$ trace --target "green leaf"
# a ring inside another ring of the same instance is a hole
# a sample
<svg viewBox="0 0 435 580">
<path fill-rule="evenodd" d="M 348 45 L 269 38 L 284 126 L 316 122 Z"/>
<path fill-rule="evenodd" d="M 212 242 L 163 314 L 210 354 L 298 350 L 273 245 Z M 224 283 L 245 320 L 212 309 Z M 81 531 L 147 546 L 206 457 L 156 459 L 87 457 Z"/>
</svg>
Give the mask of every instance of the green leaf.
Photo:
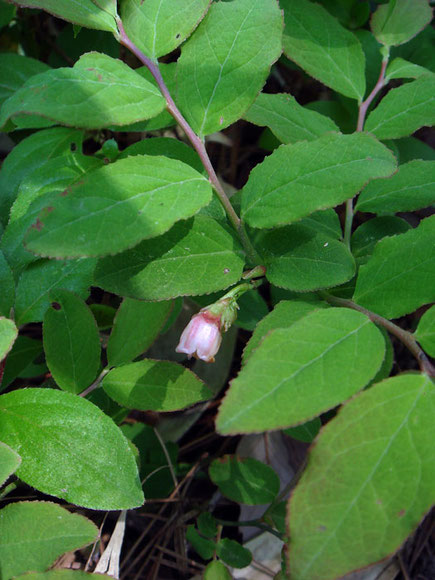
<svg viewBox="0 0 435 580">
<path fill-rule="evenodd" d="M 255 329 L 254 333 L 245 347 L 243 353 L 243 364 L 249 358 L 253 351 L 255 351 L 263 339 L 269 332 L 278 328 L 288 328 L 295 322 L 307 314 L 319 308 L 324 308 L 328 306 L 324 301 L 318 300 L 313 301 L 305 300 L 303 297 L 299 300 L 283 301 L 279 302 L 271 312 L 261 320 Z"/>
<path fill-rule="evenodd" d="M 115 318 L 113 328 L 107 344 L 107 358 L 110 366 L 115 366 L 130 362 L 148 349 L 157 337 L 173 308 L 173 301 L 147 302 L 125 298 L 119 308 Z"/>
<path fill-rule="evenodd" d="M 7 445 L 0 441 L 0 486 L 2 486 L 7 479 L 14 473 L 21 463 L 21 457 L 12 449 Z M 1 568 L 1 561 L 0 563 L 0 570 Z M 1 520 L 1 514 L 0 516 L 0 522 Z M 1 544 L 1 538 L 0 540 L 0 546 Z M 1 546 L 0 548 L 0 554 L 1 552 Z"/>
<path fill-rule="evenodd" d="M 207 566 L 204 571 L 204 580 L 232 580 L 232 576 L 229 571 L 223 563 L 217 560 L 212 560 Z"/>
<path fill-rule="evenodd" d="M 200 379 L 189 370 L 176 363 L 165 361 L 160 361 L 145 359 L 140 361 L 121 366 L 112 370 L 104 377 L 102 385 L 107 394 L 117 402 L 125 407 L 143 410 L 150 410 L 164 412 L 179 410 L 209 398 L 213 395 Z"/>
<path fill-rule="evenodd" d="M 244 116 L 244 119 L 256 125 L 269 127 L 277 138 L 283 143 L 292 143 L 302 140 L 306 140 L 310 141 L 330 131 L 339 131 L 338 127 L 330 118 L 308 109 L 302 106 L 289 94 L 270 94 L 260 93 L 254 103 Z"/>
<path fill-rule="evenodd" d="M 50 122 L 90 129 L 104 128 L 110 125 L 124 125 L 152 117 L 160 113 L 165 106 L 165 101 L 158 89 L 121 61 L 96 52 L 84 54 L 73 68 L 58 68 L 33 76 L 10 98 L 4 103 L 0 117 L 0 127 L 10 118 L 20 128 L 47 126 L 45 120 Z M 39 117 L 43 117 L 42 125 Z"/>
<path fill-rule="evenodd" d="M 243 190 L 242 203 L 242 216 L 250 226 L 260 228 L 268 228 L 287 224 L 309 215 L 317 210 L 335 206 L 352 197 L 372 178 L 389 176 L 395 169 L 395 159 L 388 149 L 369 135 L 362 133 L 356 133 L 351 135 L 329 134 L 310 142 L 302 142 L 291 145 L 283 145 L 276 150 L 261 163 L 254 168 Z"/>
<path fill-rule="evenodd" d="M 282 17 L 276 0 L 264 0 L 260 3 L 249 0 L 237 0 L 237 2 L 221 2 L 212 4 L 206 16 L 192 37 L 183 45 L 177 71 L 178 93 L 178 103 L 195 132 L 201 137 L 223 129 L 239 119 L 252 103 L 263 86 L 272 65 L 279 57 L 281 51 Z"/>
<path fill-rule="evenodd" d="M 380 43 L 387 46 L 396 46 L 407 42 L 419 33 L 423 28 L 429 24 L 432 18 L 432 12 L 428 0 L 390 0 L 389 5 L 382 5 L 378 7 L 371 20 L 371 30 Z"/>
<path fill-rule="evenodd" d="M 385 238 L 377 244 L 372 256 L 367 263 L 360 268 L 357 279 L 355 293 L 353 298 L 355 302 L 387 318 L 396 318 L 412 312 L 418 307 L 435 300 L 435 287 L 432 281 L 435 264 L 435 255 L 427 249 L 433 248 L 435 244 L 435 216 L 422 221 L 418 227 L 400 235 Z"/>
<path fill-rule="evenodd" d="M 429 145 L 414 137 L 407 137 L 405 138 L 395 140 L 395 144 L 399 152 L 399 159 L 402 164 L 415 159 L 429 160 L 431 161 L 435 160 L 435 150 Z"/>
<path fill-rule="evenodd" d="M 9 24 L 10 21 L 15 17 L 16 13 L 16 8 L 8 4 L 3 0 L 0 0 L 0 28 L 1 28 Z M 4 78 L 1 74 L 0 78 Z"/>
<path fill-rule="evenodd" d="M 78 25 L 93 29 L 108 31 L 117 34 L 117 28 L 114 18 L 106 12 L 101 10 L 92 0 L 80 0 L 72 2 L 69 0 L 7 0 L 15 3 L 19 6 L 33 8 L 40 8 L 52 14 L 57 17 L 68 21 Z"/>
<path fill-rule="evenodd" d="M 432 126 L 435 122 L 435 75 L 424 75 L 416 80 L 390 90 L 380 103 L 368 116 L 365 129 L 380 139 L 394 139 L 407 136 L 424 126 Z"/>
<path fill-rule="evenodd" d="M 314 440 L 318 433 L 322 425 L 320 420 L 317 416 L 316 418 L 308 422 L 301 425 L 283 430 L 283 433 L 297 440 L 305 442 L 310 443 Z"/>
<path fill-rule="evenodd" d="M 34 572 L 27 573 L 16 577 L 22 580 L 95 580 L 93 573 L 87 573 L 81 570 L 63 569 L 55 569 L 40 573 Z M 98 575 L 103 579 L 109 580 L 114 577 L 111 576 L 100 574 Z"/>
<path fill-rule="evenodd" d="M 42 212 L 35 225 L 29 232 L 26 245 L 29 250 L 41 255 L 56 257 L 101 256 L 126 250 L 146 238 L 156 237 L 170 229 L 176 221 L 190 217 L 211 201 L 212 192 L 208 180 L 189 166 L 179 161 L 159 156 L 135 156 L 122 159 L 89 173 L 83 180 L 71 187 L 67 195 L 51 199 L 50 207 Z"/>
<path fill-rule="evenodd" d="M 377 243 L 385 237 L 403 233 L 412 228 L 410 224 L 401 218 L 394 216 L 384 216 L 371 219 L 361 224 L 354 232 L 351 239 L 351 246 L 352 252 L 359 266 L 360 264 L 366 263 L 372 254 Z"/>
<path fill-rule="evenodd" d="M 85 390 L 96 377 L 100 364 L 101 353 L 100 340 L 97 326 L 94 318 L 89 308 L 81 298 L 66 290 L 57 290 L 50 292 L 51 305 L 45 313 L 43 327 L 43 341 L 47 364 L 54 380 L 61 389 L 77 394 Z"/>
<path fill-rule="evenodd" d="M 99 330 L 109 330 L 112 328 L 116 312 L 116 309 L 111 306 L 104 304 L 99 304 L 95 303 L 89 305 L 89 306 L 98 326 Z"/>
<path fill-rule="evenodd" d="M 14 303 L 15 291 L 15 284 L 12 272 L 7 261 L 6 260 L 3 253 L 0 250 L 0 286 L 1 290 L 0 297 L 0 315 L 8 317 L 10 315 L 10 311 Z"/>
<path fill-rule="evenodd" d="M 16 339 L 18 334 L 18 330 L 13 321 L 9 319 L 4 317 L 0 317 L 0 362 L 4 359 L 11 349 Z"/>
<path fill-rule="evenodd" d="M 310 313 L 287 328 L 277 329 L 268 334 L 257 349 L 253 352 L 237 378 L 233 380 L 220 408 L 216 423 L 218 431 L 223 434 L 246 433 L 278 429 L 303 423 L 346 400 L 365 386 L 380 368 L 385 353 L 385 343 L 382 335 L 375 325 L 361 313 L 342 308 L 327 308 Z"/>
<path fill-rule="evenodd" d="M 82 516 L 68 511 L 55 503 L 34 501 L 36 502 L 19 502 L 8 505 L 0 511 L 0 572 L 3 578 L 11 578 L 28 571 L 42 572 L 52 565 L 58 557 L 67 552 L 76 550 L 96 541 L 98 534 L 98 529 L 91 521 Z"/>
<path fill-rule="evenodd" d="M 386 72 L 386 83 L 393 79 L 414 78 L 418 78 L 431 72 L 426 68 L 407 61 L 399 57 L 391 61 L 388 66 Z"/>
<path fill-rule="evenodd" d="M 414 334 L 416 340 L 420 343 L 423 348 L 430 356 L 435 357 L 435 306 L 433 306 L 425 312 L 421 318 Z"/>
<path fill-rule="evenodd" d="M 95 275 L 95 283 L 104 289 L 125 296 L 148 300 L 165 300 L 184 295 L 199 295 L 224 289 L 240 280 L 244 264 L 241 247 L 233 234 L 214 220 L 205 216 L 198 216 L 193 219 L 176 224 L 168 233 L 155 239 L 143 242 L 131 250 L 115 256 L 111 256 L 99 261 Z"/>
<path fill-rule="evenodd" d="M 414 160 L 402 165 L 395 174 L 387 179 L 379 180 L 370 183 L 360 194 L 356 207 L 356 211 L 366 211 L 379 214 L 411 211 L 429 206 L 435 203 L 435 161 Z"/>
<path fill-rule="evenodd" d="M 215 550 L 215 543 L 211 540 L 207 538 L 202 537 L 195 528 L 194 524 L 187 526 L 186 535 L 186 539 L 192 546 L 195 550 L 203 559 L 207 560 L 213 557 Z"/>
<path fill-rule="evenodd" d="M 359 41 L 351 32 L 347 30 L 323 7 L 307 0 L 281 0 L 281 6 L 284 10 L 285 27 L 283 39 L 283 47 L 285 55 L 296 63 L 312 76 L 324 84 L 348 97 L 362 101 L 365 90 L 365 58 Z"/>
<path fill-rule="evenodd" d="M 322 431 L 311 451 L 307 467 L 292 495 L 289 506 L 290 550 L 289 557 L 294 577 L 300 579 L 331 580 L 385 558 L 398 549 L 433 504 L 434 458 L 433 441 L 435 437 L 433 415 L 435 408 L 433 385 L 428 377 L 415 374 L 408 374 L 391 378 L 370 388 L 350 401 Z M 336 485 L 338 473 L 340 485 Z"/>
<path fill-rule="evenodd" d="M 238 542 L 228 538 L 223 538 L 218 541 L 216 545 L 216 553 L 225 563 L 234 568 L 244 568 L 250 565 L 252 558 L 252 553 Z"/>
<path fill-rule="evenodd" d="M 14 449 L 19 451 L 22 458 L 22 465 L 17 471 L 18 477 L 26 483 L 42 492 L 91 509 L 106 510 L 129 509 L 140 506 L 144 501 L 135 460 L 127 440 L 116 425 L 97 407 L 85 399 L 63 391 L 33 388 L 19 390 L 0 396 L 0 438 Z"/>
<path fill-rule="evenodd" d="M 0 221 L 4 223 L 8 222 L 8 213 L 23 180 L 37 168 L 50 159 L 55 157 L 67 155 L 73 150 L 80 150 L 83 137 L 81 131 L 62 128 L 53 128 L 37 132 L 22 140 L 7 157 L 3 163 L 0 174 Z"/>
<path fill-rule="evenodd" d="M 261 250 L 264 257 L 267 277 L 272 284 L 295 291 L 312 291 L 341 284 L 351 279 L 355 272 L 355 261 L 345 244 L 326 235 L 321 231 L 317 232 L 313 229 L 301 224 L 297 224 L 283 228 L 279 228 L 260 235 L 258 246 Z"/>
<path fill-rule="evenodd" d="M 7 358 L 0 390 L 3 390 L 29 366 L 43 351 L 42 342 L 39 340 L 32 339 L 26 336 L 19 335 L 16 340 Z"/>
<path fill-rule="evenodd" d="M 38 322 L 42 320 L 50 302 L 49 293 L 58 288 L 66 289 L 76 293 L 79 297 L 86 298 L 89 294 L 88 289 L 91 285 L 96 263 L 95 259 L 65 260 L 49 260 L 43 259 L 30 264 L 20 277 L 16 290 L 15 313 L 17 324 L 22 325 L 29 322 Z"/>
<path fill-rule="evenodd" d="M 16 92 L 30 77 L 50 69 L 50 67 L 41 61 L 14 53 L 10 52 L 2 52 L 0 55 L 0 77 L 2 81 L 0 88 L 0 105 Z"/>
<path fill-rule="evenodd" d="M 202 535 L 208 538 L 213 538 L 218 534 L 218 529 L 216 520 L 210 512 L 203 512 L 198 516 L 197 521 L 198 529 Z"/>
<path fill-rule="evenodd" d="M 210 478 L 224 496 L 236 502 L 251 505 L 260 505 L 272 502 L 278 494 L 280 485 L 279 478 L 275 471 L 267 465 L 251 457 L 242 458 L 235 455 L 226 455 L 215 460 L 210 464 L 209 473 Z"/>
<path fill-rule="evenodd" d="M 248 330 L 253 331 L 258 323 L 269 313 L 269 310 L 266 302 L 258 291 L 249 291 L 241 296 L 237 301 L 239 308 L 236 320 L 234 324 L 239 327 Z M 208 300 L 206 305 L 210 304 L 210 300 Z"/>
<path fill-rule="evenodd" d="M 121 14 L 124 27 L 127 34 L 137 47 L 153 60 L 170 53 L 188 37 L 202 19 L 207 11 L 211 0 L 190 0 L 182 2 L 178 0 L 148 0 L 144 2 L 140 0 L 127 0 L 122 3 L 122 10 Z"/>
</svg>

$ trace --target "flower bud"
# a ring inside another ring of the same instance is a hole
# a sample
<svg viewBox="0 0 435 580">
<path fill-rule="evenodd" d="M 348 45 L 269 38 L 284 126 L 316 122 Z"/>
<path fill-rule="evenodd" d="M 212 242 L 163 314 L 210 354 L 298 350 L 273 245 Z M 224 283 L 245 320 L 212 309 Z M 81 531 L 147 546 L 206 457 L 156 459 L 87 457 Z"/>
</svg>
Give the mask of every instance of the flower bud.
<svg viewBox="0 0 435 580">
<path fill-rule="evenodd" d="M 218 351 L 222 340 L 221 331 L 221 317 L 210 312 L 206 308 L 193 316 L 181 335 L 180 342 L 176 348 L 176 352 L 187 354 L 189 359 L 193 356 L 206 362 L 214 362 L 214 357 Z"/>
</svg>

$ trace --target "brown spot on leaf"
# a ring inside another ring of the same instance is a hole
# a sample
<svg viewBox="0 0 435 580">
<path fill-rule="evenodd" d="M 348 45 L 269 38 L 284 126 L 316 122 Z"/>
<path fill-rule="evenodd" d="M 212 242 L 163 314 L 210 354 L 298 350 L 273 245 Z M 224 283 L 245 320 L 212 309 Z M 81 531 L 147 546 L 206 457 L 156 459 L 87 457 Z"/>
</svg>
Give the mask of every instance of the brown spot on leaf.
<svg viewBox="0 0 435 580">
<path fill-rule="evenodd" d="M 32 228 L 38 230 L 36 231 L 41 231 L 41 230 L 44 226 L 43 222 L 38 218 L 37 218 L 36 222 L 31 226 Z"/>
<path fill-rule="evenodd" d="M 405 509 L 401 509 L 398 513 L 398 517 L 400 518 L 404 516 L 406 514 L 406 510 Z"/>
<path fill-rule="evenodd" d="M 51 306 L 53 309 L 58 311 L 61 310 L 61 305 L 57 302 L 53 302 L 52 301 Z"/>
</svg>

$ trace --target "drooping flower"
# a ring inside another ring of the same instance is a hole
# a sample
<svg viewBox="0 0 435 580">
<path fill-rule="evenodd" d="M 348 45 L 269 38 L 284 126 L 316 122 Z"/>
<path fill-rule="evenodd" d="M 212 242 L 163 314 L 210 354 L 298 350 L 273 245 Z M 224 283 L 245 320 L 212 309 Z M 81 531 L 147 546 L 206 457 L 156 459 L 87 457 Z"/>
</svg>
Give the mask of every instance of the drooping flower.
<svg viewBox="0 0 435 580">
<path fill-rule="evenodd" d="M 180 338 L 180 342 L 176 348 L 176 352 L 187 354 L 189 359 L 193 356 L 206 362 L 214 362 L 214 357 L 218 351 L 222 340 L 221 329 L 221 316 L 213 314 L 205 309 L 192 317 L 189 323 L 184 330 Z"/>
</svg>

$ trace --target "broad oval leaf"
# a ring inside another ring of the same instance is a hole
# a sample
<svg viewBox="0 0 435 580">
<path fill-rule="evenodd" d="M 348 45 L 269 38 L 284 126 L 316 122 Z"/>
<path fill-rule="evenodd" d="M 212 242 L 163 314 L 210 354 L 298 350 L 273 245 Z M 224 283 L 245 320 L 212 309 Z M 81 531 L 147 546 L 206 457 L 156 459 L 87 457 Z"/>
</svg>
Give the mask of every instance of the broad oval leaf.
<svg viewBox="0 0 435 580">
<path fill-rule="evenodd" d="M 4 103 L 0 116 L 0 127 L 10 118 L 20 128 L 29 128 L 47 126 L 46 119 L 53 124 L 58 123 L 68 126 L 92 129 L 104 128 L 110 125 L 125 125 L 156 116 L 165 108 L 165 101 L 157 87 L 150 83 L 121 61 L 95 51 L 82 56 L 72 68 L 58 68 L 33 76 L 10 98 Z"/>
<path fill-rule="evenodd" d="M 289 559 L 293 576 L 301 580 L 332 580 L 354 570 L 386 557 L 396 550 L 414 530 L 435 499 L 433 489 L 435 459 L 433 442 L 435 435 L 434 425 L 435 399 L 434 387 L 429 377 L 416 374 L 408 374 L 391 378 L 375 385 L 351 400 L 321 432 L 312 448 L 307 466 L 290 499 L 289 508 L 290 549 Z"/>
<path fill-rule="evenodd" d="M 0 87 L 0 105 L 17 91 L 31 76 L 49 70 L 50 67 L 41 61 L 11 52 L 2 52 L 0 55 L 0 77 L 2 80 L 2 84 Z"/>
<path fill-rule="evenodd" d="M 246 548 L 236 541 L 228 538 L 221 538 L 216 544 L 216 553 L 222 561 L 234 568 L 240 569 L 249 566 L 252 560 L 252 554 L 248 548 Z"/>
<path fill-rule="evenodd" d="M 430 356 L 435 357 L 435 306 L 433 306 L 425 312 L 421 318 L 419 322 L 416 330 L 414 334 L 415 337 L 424 349 Z"/>
<path fill-rule="evenodd" d="M 365 129 L 380 139 L 394 139 L 407 136 L 424 126 L 432 126 L 435 122 L 435 75 L 424 75 L 416 80 L 390 90 L 380 103 L 368 116 Z"/>
<path fill-rule="evenodd" d="M 185 40 L 192 32 L 204 16 L 210 5 L 210 0 L 155 0 L 123 0 L 121 14 L 122 20 L 126 33 L 136 46 L 150 58 L 154 60 L 171 52 Z"/>
<path fill-rule="evenodd" d="M 381 214 L 411 211 L 427 207 L 435 203 L 435 161 L 414 160 L 400 166 L 397 172 L 389 178 L 372 182 L 363 190 L 358 199 L 356 210 Z"/>
<path fill-rule="evenodd" d="M 100 340 L 97 326 L 91 311 L 84 301 L 76 295 L 66 290 L 55 290 L 50 293 L 51 304 L 45 313 L 43 327 L 43 342 L 47 365 L 53 378 L 61 389 L 77 394 L 85 390 L 96 377 L 100 364 L 101 353 Z"/>
<path fill-rule="evenodd" d="M 372 254 L 377 243 L 385 237 L 404 233 L 413 228 L 408 222 L 403 219 L 396 216 L 383 216 L 373 218 L 361 224 L 352 235 L 351 242 L 351 247 L 352 253 L 358 265 L 359 266 L 367 261 Z"/>
<path fill-rule="evenodd" d="M 237 378 L 233 380 L 220 408 L 216 423 L 218 431 L 223 434 L 246 433 L 279 429 L 305 422 L 344 401 L 364 387 L 375 375 L 382 363 L 385 351 L 385 342 L 381 333 L 366 316 L 358 312 L 340 308 L 329 308 L 312 312 L 287 328 L 277 329 L 268 334 L 249 358 Z"/>
<path fill-rule="evenodd" d="M 266 275 L 269 281 L 276 286 L 299 292 L 306 292 L 339 285 L 351 279 L 355 273 L 355 263 L 352 255 L 344 243 L 332 238 L 321 231 L 317 232 L 313 229 L 301 224 L 296 224 L 283 228 L 278 228 L 261 235 L 258 241 L 258 246 L 261 250 L 264 257 L 266 269 Z"/>
<path fill-rule="evenodd" d="M 405 60 L 399 57 L 391 61 L 387 67 L 385 77 L 386 83 L 393 79 L 418 78 L 426 74 L 430 74 L 429 69 Z"/>
<path fill-rule="evenodd" d="M 376 246 L 372 256 L 365 265 L 361 266 L 358 275 L 353 300 L 362 306 L 388 318 L 397 318 L 413 311 L 424 304 L 435 301 L 435 286 L 433 282 L 433 274 L 435 266 L 435 256 L 432 250 L 435 246 L 435 216 L 422 221 L 418 227 L 400 235 L 384 238 Z"/>
<path fill-rule="evenodd" d="M 96 263 L 96 259 L 62 260 L 53 260 L 41 259 L 28 266 L 21 275 L 16 288 L 15 313 L 17 324 L 22 325 L 29 322 L 41 322 L 50 303 L 49 292 L 59 288 L 66 289 L 74 292 L 84 299 L 88 296 Z"/>
<path fill-rule="evenodd" d="M 211 480 L 219 489 L 224 496 L 236 502 L 251 505 L 260 505 L 270 503 L 275 499 L 279 491 L 280 485 L 280 481 L 276 472 L 269 466 L 251 457 L 240 457 L 236 455 L 226 455 L 216 459 L 210 464 L 209 471 L 209 475 Z"/>
<path fill-rule="evenodd" d="M 302 106 L 289 94 L 272 94 L 260 93 L 254 103 L 244 115 L 244 119 L 256 125 L 269 127 L 275 136 L 283 143 L 293 143 L 297 141 L 306 140 L 311 141 L 330 131 L 338 132 L 339 129 L 332 119 L 315 111 L 312 111 Z"/>
<path fill-rule="evenodd" d="M 259 3 L 248 0 L 238 0 L 234 2 L 221 2 L 212 4 L 206 16 L 192 37 L 183 45 L 177 71 L 178 93 L 178 103 L 194 130 L 200 137 L 219 131 L 239 119 L 252 103 L 265 82 L 271 66 L 278 58 L 281 52 L 282 17 L 276 0 L 263 0 Z"/>
<path fill-rule="evenodd" d="M 146 238 L 155 237 L 169 230 L 176 221 L 190 217 L 210 202 L 212 195 L 211 187 L 207 179 L 185 163 L 161 156 L 135 156 L 122 159 L 89 173 L 85 178 L 66 191 L 64 196 L 50 197 L 50 206 L 44 210 L 27 236 L 26 245 L 29 250 L 41 255 L 55 257 L 101 256 L 120 252 L 133 246 Z"/>
<path fill-rule="evenodd" d="M 18 335 L 18 330 L 13 320 L 4 317 L 0 317 L 0 361 L 2 361 L 11 349 Z"/>
<path fill-rule="evenodd" d="M 66 552 L 73 551 L 94 542 L 98 536 L 98 530 L 94 523 L 82 516 L 68 511 L 59 505 L 48 502 L 20 502 L 9 504 L 0 511 L 0 571 L 2 578 L 11 578 L 28 571 L 43 572 L 54 563 L 57 558 Z"/>
<path fill-rule="evenodd" d="M 385 5 L 378 6 L 370 21 L 372 31 L 377 40 L 382 44 L 388 46 L 397 46 L 408 41 L 420 32 L 423 28 L 429 24 L 432 18 L 432 11 L 430 6 L 428 0 L 395 0 Z"/>
<path fill-rule="evenodd" d="M 145 359 L 138 362 L 127 364 L 112 370 L 104 377 L 102 385 L 106 393 L 118 403 L 129 408 L 162 412 L 179 410 L 209 398 L 213 395 L 200 379 L 189 370 L 174 362 Z"/>
<path fill-rule="evenodd" d="M 307 0 L 281 0 L 280 5 L 284 10 L 285 28 L 283 38 L 283 47 L 285 55 L 295 62 L 312 76 L 331 88 L 343 94 L 348 97 L 362 101 L 365 90 L 365 57 L 359 41 L 354 34 L 345 28 L 323 7 Z"/>
<path fill-rule="evenodd" d="M 204 580 L 232 580 L 232 576 L 228 569 L 221 561 L 217 560 L 212 560 L 206 567 L 204 571 Z"/>
<path fill-rule="evenodd" d="M 67 392 L 50 389 L 31 388 L 19 390 L 0 396 L 0 439 L 19 452 L 22 458 L 22 465 L 17 471 L 18 478 L 42 492 L 90 509 L 105 510 L 129 509 L 141 506 L 144 500 L 135 459 L 127 440 L 113 421 L 98 408 L 87 400 Z"/>
<path fill-rule="evenodd" d="M 244 263 L 242 248 L 232 233 L 213 219 L 205 216 L 197 216 L 190 220 L 176 224 L 170 231 L 156 239 L 143 242 L 131 250 L 112 257 L 107 257 L 99 261 L 95 274 L 95 284 L 111 292 L 134 298 L 148 300 L 167 300 L 178 296 L 206 294 L 224 289 L 240 280 Z"/>
<path fill-rule="evenodd" d="M 2 486 L 9 476 L 14 473 L 21 463 L 21 457 L 14 450 L 4 443 L 0 441 L 0 486 Z M 0 570 L 1 568 L 1 561 L 0 563 Z"/>
<path fill-rule="evenodd" d="M 97 6 L 98 2 L 94 2 L 91 0 L 76 0 L 72 3 L 71 0 L 7 0 L 23 7 L 36 8 L 42 9 L 57 17 L 68 21 L 78 25 L 93 29 L 108 31 L 117 34 L 117 28 L 114 18 L 108 13 L 102 10 Z"/>
<path fill-rule="evenodd" d="M 267 228 L 288 224 L 308 215 L 317 210 L 335 206 L 352 197 L 371 179 L 390 175 L 396 168 L 395 159 L 390 151 L 370 135 L 362 133 L 356 133 L 351 135 L 329 134 L 312 141 L 281 146 L 254 168 L 243 190 L 242 199 L 242 216 L 249 225 L 259 228 Z"/>
<path fill-rule="evenodd" d="M 148 302 L 125 298 L 118 309 L 115 317 L 112 331 L 107 344 L 107 355 L 109 366 L 115 366 L 130 362 L 148 349 L 157 337 L 173 309 L 173 301 Z"/>
</svg>

